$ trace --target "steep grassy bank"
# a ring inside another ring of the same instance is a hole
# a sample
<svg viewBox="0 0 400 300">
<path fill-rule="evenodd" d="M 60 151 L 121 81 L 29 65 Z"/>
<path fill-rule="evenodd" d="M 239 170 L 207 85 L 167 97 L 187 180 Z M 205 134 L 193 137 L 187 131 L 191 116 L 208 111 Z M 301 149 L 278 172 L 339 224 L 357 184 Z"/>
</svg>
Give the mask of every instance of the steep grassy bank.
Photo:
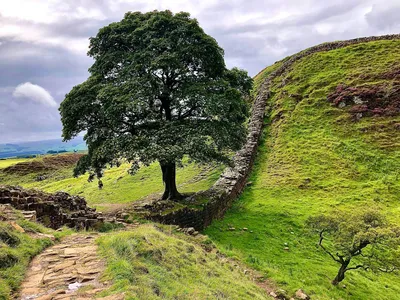
<svg viewBox="0 0 400 300">
<path fill-rule="evenodd" d="M 220 255 L 215 251 L 205 237 L 190 237 L 183 234 L 171 233 L 168 226 L 158 227 L 151 225 L 142 225 L 135 230 L 128 232 L 115 233 L 101 237 L 98 242 L 100 247 L 100 251 L 107 261 L 106 279 L 113 280 L 113 286 L 104 294 L 111 295 L 124 293 L 126 299 L 260 299 L 268 299 L 267 293 L 255 284 L 244 270 Z"/>
<path fill-rule="evenodd" d="M 263 272 L 291 294 L 298 288 L 302 288 L 315 299 L 397 299 L 400 292 L 398 277 L 392 274 L 384 274 L 378 277 L 370 272 L 361 271 L 349 272 L 344 282 L 338 287 L 333 287 L 330 282 L 336 274 L 338 267 L 318 246 L 318 237 L 308 232 L 305 227 L 305 220 L 310 216 L 338 209 L 350 210 L 374 206 L 385 212 L 393 222 L 400 222 L 400 205 L 398 201 L 400 194 L 399 172 L 400 168 L 400 136 L 398 128 L 400 117 L 384 115 L 364 116 L 358 121 L 354 120 L 353 107 L 334 107 L 327 99 L 341 83 L 351 87 L 372 87 L 383 84 L 389 90 L 399 84 L 399 77 L 395 75 L 400 66 L 400 41 L 377 41 L 350 46 L 340 49 L 312 54 L 294 63 L 290 70 L 273 81 L 269 105 L 271 109 L 256 166 L 250 180 L 251 184 L 222 221 L 216 222 L 205 231 L 225 253 L 237 257 Z M 281 63 L 264 70 L 269 73 Z M 266 78 L 266 73 L 259 73 L 260 78 Z M 249 230 L 239 230 L 245 227 Z"/>
</svg>

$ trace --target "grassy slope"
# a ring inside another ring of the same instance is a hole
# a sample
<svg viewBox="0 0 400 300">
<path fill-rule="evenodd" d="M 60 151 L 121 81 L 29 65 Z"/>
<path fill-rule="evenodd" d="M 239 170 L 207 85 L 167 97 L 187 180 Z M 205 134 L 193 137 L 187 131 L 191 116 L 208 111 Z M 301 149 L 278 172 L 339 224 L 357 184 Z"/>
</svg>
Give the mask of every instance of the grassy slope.
<svg viewBox="0 0 400 300">
<path fill-rule="evenodd" d="M 39 174 L 32 173 L 24 176 L 5 174 L 0 172 L 0 184 L 20 185 L 26 188 L 39 188 L 48 192 L 54 192 L 62 190 L 72 194 L 78 194 L 86 198 L 90 206 L 96 207 L 102 211 L 107 211 L 117 208 L 121 205 L 130 203 L 134 201 L 154 193 L 160 193 L 163 189 L 163 184 L 161 178 L 161 170 L 157 164 L 153 164 L 147 167 L 142 167 L 136 174 L 132 176 L 127 173 L 129 166 L 127 163 L 117 168 L 112 168 L 105 171 L 105 175 L 103 179 L 104 186 L 102 190 L 98 190 L 97 181 L 89 183 L 86 175 L 76 178 L 72 178 L 72 168 L 66 168 L 52 172 L 49 178 L 40 182 L 34 181 Z M 178 168 L 177 173 L 177 179 L 178 189 L 182 192 L 194 192 L 207 189 L 217 180 L 221 171 L 221 167 L 214 168 L 185 163 L 184 168 Z M 7 160 L 1 162 L 7 162 Z"/>
<path fill-rule="evenodd" d="M 33 237 L 29 234 L 41 233 L 53 234 L 58 239 L 72 232 L 73 231 L 65 229 L 62 231 L 56 232 L 46 228 L 39 224 L 27 221 L 21 217 L 15 222 L 18 224 L 27 232 L 22 233 L 18 231 L 12 226 L 8 222 L 0 221 L 0 258 L 3 262 L 0 268 L 0 299 L 10 299 L 12 293 L 16 291 L 24 278 L 25 273 L 31 258 L 40 253 L 45 248 L 51 245 L 52 241 L 47 236 L 39 237 Z M 12 244 L 8 245 L 2 238 L 5 231 L 12 236 L 13 240 L 20 241 L 16 244 Z M 17 263 L 6 266 L 3 266 L 15 258 L 16 262 Z"/>
<path fill-rule="evenodd" d="M 282 118 L 267 126 L 255 169 L 250 179 L 253 183 L 243 194 L 223 220 L 215 223 L 205 231 L 223 252 L 237 257 L 263 272 L 291 294 L 298 288 L 302 288 L 315 299 L 397 299 L 400 292 L 399 278 L 392 274 L 384 274 L 378 277 L 370 272 L 361 271 L 349 272 L 340 287 L 333 287 L 330 282 L 336 274 L 338 266 L 317 247 L 318 238 L 305 230 L 304 223 L 308 216 L 330 211 L 337 208 L 350 210 L 370 206 L 377 206 L 387 213 L 393 222 L 400 222 L 400 204 L 398 200 L 400 195 L 400 135 L 389 122 L 400 122 L 400 117 L 382 118 L 365 118 L 356 123 L 349 120 L 349 115 L 344 111 L 333 107 L 325 100 L 338 84 L 356 85 L 373 82 L 365 78 L 364 74 L 380 74 L 400 65 L 400 41 L 381 41 L 352 46 L 328 52 L 317 53 L 297 62 L 289 73 L 275 80 L 273 90 L 271 120 L 279 113 L 283 114 Z M 248 227 L 249 231 L 227 231 L 229 225 L 237 228 Z M 298 104 L 290 94 L 299 94 L 303 99 Z M 283 87 L 278 87 L 285 76 L 288 83 Z M 290 250 L 284 251 L 286 242 Z"/>
<path fill-rule="evenodd" d="M 191 238 L 181 234 L 170 233 L 167 226 L 162 230 L 152 225 L 143 225 L 133 231 L 116 233 L 103 236 L 99 240 L 100 251 L 107 261 L 106 278 L 113 280 L 113 286 L 107 291 L 106 295 L 125 293 L 125 299 L 239 299 L 267 299 L 266 293 L 261 289 L 229 261 L 221 257 L 215 251 L 207 252 L 199 244 L 200 237 Z M 209 244 L 203 239 L 204 244 Z"/>
</svg>

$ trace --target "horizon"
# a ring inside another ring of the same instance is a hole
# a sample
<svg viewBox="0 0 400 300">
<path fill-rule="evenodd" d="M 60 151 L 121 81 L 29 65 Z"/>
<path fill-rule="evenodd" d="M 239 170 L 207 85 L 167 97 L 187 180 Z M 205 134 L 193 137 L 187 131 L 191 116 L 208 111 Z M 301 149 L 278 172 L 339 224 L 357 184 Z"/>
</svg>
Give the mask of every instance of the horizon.
<svg viewBox="0 0 400 300">
<path fill-rule="evenodd" d="M 19 141 L 17 140 L 13 142 L 1 142 L 0 145 L 15 144 L 33 143 L 38 142 L 45 142 L 56 141 L 60 141 L 64 143 L 72 142 L 73 141 L 77 139 L 77 138 L 81 138 L 83 141 L 83 136 L 78 136 L 68 141 L 63 141 L 63 139 L 62 137 L 58 138 L 42 139 L 38 140 L 27 140 Z"/>
<path fill-rule="evenodd" d="M 17 143 L 61 139 L 61 125 L 58 106 L 72 87 L 86 80 L 89 74 L 87 70 L 93 62 L 86 54 L 89 43 L 89 37 L 96 35 L 99 29 L 112 22 L 121 20 L 124 14 L 129 11 L 147 11 L 168 9 L 175 13 L 181 11 L 188 11 L 193 18 L 197 18 L 204 31 L 214 38 L 225 51 L 225 60 L 228 68 L 236 66 L 248 71 L 251 76 L 277 61 L 311 46 L 325 42 L 371 36 L 399 33 L 400 29 L 400 3 L 395 0 L 388 1 L 384 3 L 372 0 L 339 1 L 329 5 L 316 0 L 310 0 L 305 3 L 299 3 L 293 0 L 280 1 L 249 1 L 239 0 L 234 2 L 210 0 L 199 3 L 195 1 L 142 1 L 122 0 L 116 3 L 110 0 L 80 2 L 55 0 L 50 4 L 46 1 L 15 0 L 17 1 L 0 4 L 0 54 L 2 58 L 0 64 L 0 144 Z"/>
</svg>

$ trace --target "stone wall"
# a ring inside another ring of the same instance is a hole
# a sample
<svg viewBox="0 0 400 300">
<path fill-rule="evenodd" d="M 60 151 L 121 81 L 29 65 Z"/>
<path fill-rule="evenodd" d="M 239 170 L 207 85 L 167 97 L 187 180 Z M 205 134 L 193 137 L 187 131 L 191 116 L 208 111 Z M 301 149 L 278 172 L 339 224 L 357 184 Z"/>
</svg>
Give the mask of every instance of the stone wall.
<svg viewBox="0 0 400 300">
<path fill-rule="evenodd" d="M 193 227 L 200 230 L 209 225 L 214 219 L 223 217 L 226 211 L 245 188 L 255 160 L 258 145 L 262 131 L 267 101 L 270 96 L 270 87 L 274 79 L 288 71 L 296 61 L 314 53 L 333 50 L 356 44 L 375 41 L 388 40 L 400 40 L 400 34 L 392 35 L 379 36 L 359 38 L 345 41 L 338 41 L 321 44 L 307 49 L 292 56 L 279 67 L 269 75 L 261 85 L 253 104 L 251 116 L 249 123 L 249 132 L 245 144 L 241 150 L 237 152 L 234 158 L 234 167 L 227 167 L 216 183 L 207 191 L 198 193 L 189 199 L 187 207 L 172 209 L 154 211 L 155 203 L 137 203 L 133 210 L 139 211 L 149 219 L 168 224 L 175 224 L 185 227 Z M 190 204 L 200 202 L 204 197 L 210 200 L 197 208 L 190 208 Z M 146 205 L 148 212 L 144 213 L 145 209 Z"/>
<path fill-rule="evenodd" d="M 8 204 L 16 209 L 26 211 L 35 211 L 37 220 L 47 226 L 56 229 L 66 225 L 73 228 L 82 229 L 86 229 L 98 226 L 104 221 L 103 217 L 93 209 L 88 207 L 84 198 L 77 196 L 72 196 L 64 192 L 59 192 L 52 194 L 36 190 L 28 190 L 15 186 L 0 186 L 0 204 Z"/>
<path fill-rule="evenodd" d="M 400 34 L 395 35 L 390 35 L 360 38 L 344 41 L 331 42 L 318 45 L 307 49 L 292 56 L 286 61 L 281 66 L 271 73 L 261 85 L 253 105 L 249 128 L 249 133 L 247 137 L 246 143 L 243 148 L 236 154 L 234 159 L 235 163 L 233 168 L 227 168 L 211 189 L 220 190 L 220 193 L 225 193 L 225 196 L 233 200 L 242 192 L 246 184 L 246 181 L 252 169 L 257 151 L 258 142 L 262 133 L 262 128 L 265 110 L 267 101 L 270 96 L 270 87 L 273 80 L 284 73 L 297 61 L 314 53 L 333 50 L 356 44 L 381 40 L 396 40 L 400 39 Z M 227 208 L 221 208 L 224 212 Z"/>
</svg>

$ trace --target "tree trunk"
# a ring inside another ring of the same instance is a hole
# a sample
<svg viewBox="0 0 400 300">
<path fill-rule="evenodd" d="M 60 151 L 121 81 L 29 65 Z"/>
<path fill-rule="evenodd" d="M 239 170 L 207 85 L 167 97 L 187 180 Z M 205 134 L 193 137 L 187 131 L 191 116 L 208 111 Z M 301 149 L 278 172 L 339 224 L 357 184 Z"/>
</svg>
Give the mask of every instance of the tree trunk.
<svg viewBox="0 0 400 300">
<path fill-rule="evenodd" d="M 165 164 L 160 163 L 161 168 L 162 172 L 162 176 L 165 188 L 164 195 L 163 193 L 162 199 L 164 200 L 168 199 L 169 200 L 180 200 L 182 197 L 180 193 L 178 191 L 176 185 L 176 167 L 175 163 Z"/>
<path fill-rule="evenodd" d="M 341 266 L 338 272 L 338 273 L 332 282 L 333 285 L 338 285 L 345 277 L 345 273 L 348 266 L 350 262 L 345 261 Z"/>
</svg>

